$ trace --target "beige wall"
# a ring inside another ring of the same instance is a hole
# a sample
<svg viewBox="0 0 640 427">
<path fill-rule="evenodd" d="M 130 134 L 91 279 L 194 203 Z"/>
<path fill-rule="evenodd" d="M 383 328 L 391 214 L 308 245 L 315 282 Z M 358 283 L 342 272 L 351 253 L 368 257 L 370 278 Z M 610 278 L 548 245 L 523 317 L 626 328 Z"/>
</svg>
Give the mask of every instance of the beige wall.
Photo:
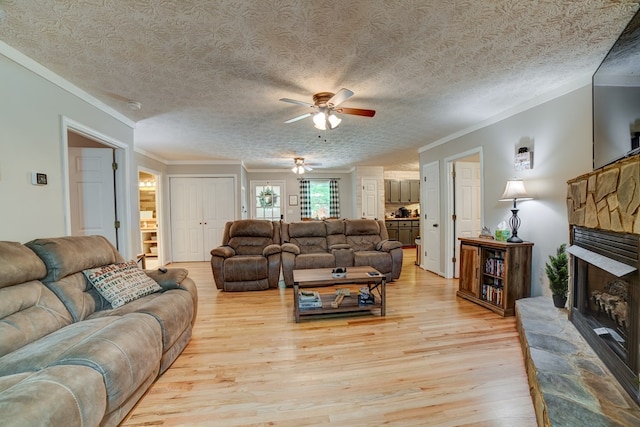
<svg viewBox="0 0 640 427">
<path fill-rule="evenodd" d="M 0 239 L 23 242 L 40 237 L 62 236 L 67 232 L 65 214 L 67 199 L 63 173 L 63 161 L 65 157 L 62 132 L 62 116 L 124 144 L 129 155 L 132 153 L 133 133 L 132 123 L 125 122 L 111 115 L 17 63 L 26 58 L 5 45 L 0 45 L 0 81 L 2 85 L 2 95 L 0 103 L 0 198 L 2 205 L 0 212 Z M 31 185 L 31 172 L 45 173 L 48 177 L 48 186 Z M 125 218 L 124 223 L 130 225 L 133 218 Z M 133 168 L 122 173 L 128 175 L 133 173 Z M 123 248 L 125 253 L 131 248 Z"/>
<path fill-rule="evenodd" d="M 592 146 L 591 89 L 590 84 L 539 105 L 430 149 L 422 149 L 420 155 L 420 167 L 434 161 L 440 162 L 441 212 L 441 253 L 445 254 L 445 217 L 447 206 L 447 180 L 445 159 L 479 147 L 483 148 L 483 224 L 489 227 L 493 232 L 500 221 L 507 220 L 511 215 L 509 202 L 498 202 L 508 179 L 523 178 L 527 191 L 536 199 L 517 204 L 522 222 L 518 235 L 525 240 L 534 242 L 532 290 L 533 295 L 548 295 L 547 281 L 544 271 L 544 264 L 559 245 L 569 241 L 568 221 L 566 211 L 566 183 L 569 179 L 590 171 L 592 167 Z M 514 165 L 514 153 L 523 143 L 533 148 L 534 166 L 532 170 L 516 171 Z M 445 255 L 441 258 L 443 272 L 450 257 Z"/>
</svg>

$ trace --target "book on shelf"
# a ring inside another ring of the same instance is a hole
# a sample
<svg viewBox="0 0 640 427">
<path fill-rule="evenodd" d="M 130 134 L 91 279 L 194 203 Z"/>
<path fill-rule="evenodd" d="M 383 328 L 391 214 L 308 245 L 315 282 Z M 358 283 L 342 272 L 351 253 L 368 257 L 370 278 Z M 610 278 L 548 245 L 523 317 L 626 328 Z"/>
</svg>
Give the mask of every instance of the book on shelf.
<svg viewBox="0 0 640 427">
<path fill-rule="evenodd" d="M 482 291 L 481 298 L 487 301 L 500 306 L 503 304 L 503 286 L 500 279 L 495 279 L 493 283 L 484 283 L 482 286 Z"/>
<path fill-rule="evenodd" d="M 485 273 L 489 274 L 502 277 L 504 274 L 504 259 L 495 257 L 491 257 L 486 259 L 485 266 Z"/>
</svg>

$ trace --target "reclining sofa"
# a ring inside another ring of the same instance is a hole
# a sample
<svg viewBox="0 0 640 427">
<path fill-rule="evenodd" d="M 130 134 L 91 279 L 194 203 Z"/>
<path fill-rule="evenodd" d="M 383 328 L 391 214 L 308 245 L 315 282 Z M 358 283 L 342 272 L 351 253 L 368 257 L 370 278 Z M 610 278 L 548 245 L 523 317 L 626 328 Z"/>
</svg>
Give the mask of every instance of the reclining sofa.
<svg viewBox="0 0 640 427">
<path fill-rule="evenodd" d="M 281 272 L 286 286 L 293 287 L 293 269 L 326 268 L 360 266 L 371 266 L 387 276 L 387 280 L 391 281 L 399 278 L 401 272 L 403 257 L 401 242 L 389 240 L 388 234 L 384 221 L 368 219 L 339 219 L 316 221 L 283 222 L 262 220 L 247 219 L 228 222 L 225 228 L 222 245 L 211 250 L 211 263 L 212 271 L 217 288 L 226 291 L 264 290 L 270 288 L 277 288 Z"/>
<path fill-rule="evenodd" d="M 339 220 L 282 222 L 282 269 L 285 283 L 287 287 L 293 286 L 293 269 L 302 269 L 359 266 L 371 266 L 386 276 L 387 280 L 391 281 L 399 278 L 401 272 L 403 257 L 402 246 L 401 242 L 389 240 L 385 224 L 383 220 L 363 219 L 343 219 Z"/>
<path fill-rule="evenodd" d="M 102 236 L 38 239 L 23 245 L 16 242 L 0 242 L 0 412 L 3 426 L 117 426 L 159 375 L 167 369 L 183 350 L 190 339 L 197 309 L 197 289 L 185 269 L 169 269 L 165 271 L 141 271 L 134 262 L 126 263 L 114 247 Z M 96 288 L 91 280 L 97 280 L 96 284 L 117 284 L 107 300 Z"/>
</svg>

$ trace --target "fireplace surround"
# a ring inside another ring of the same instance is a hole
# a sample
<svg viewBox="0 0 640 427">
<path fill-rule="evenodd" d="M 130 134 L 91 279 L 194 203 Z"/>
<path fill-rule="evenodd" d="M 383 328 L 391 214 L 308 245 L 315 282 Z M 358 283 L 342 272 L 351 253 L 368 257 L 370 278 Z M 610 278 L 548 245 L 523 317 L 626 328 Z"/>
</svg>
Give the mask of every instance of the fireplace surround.
<svg viewBox="0 0 640 427">
<path fill-rule="evenodd" d="M 572 246 L 568 249 L 572 256 L 572 294 L 569 318 L 592 348 L 635 401 L 640 403 L 640 390 L 638 381 L 639 363 L 638 330 L 639 332 L 638 299 L 639 276 L 638 272 L 640 235 L 589 229 L 581 227 L 572 227 Z"/>
<path fill-rule="evenodd" d="M 640 404 L 640 385 L 639 381 L 640 361 L 639 339 L 640 319 L 638 302 L 640 257 L 640 156 L 636 155 L 568 181 L 567 196 L 567 207 L 570 229 L 570 272 L 571 276 L 569 318 L 620 383 L 636 402 Z"/>
</svg>

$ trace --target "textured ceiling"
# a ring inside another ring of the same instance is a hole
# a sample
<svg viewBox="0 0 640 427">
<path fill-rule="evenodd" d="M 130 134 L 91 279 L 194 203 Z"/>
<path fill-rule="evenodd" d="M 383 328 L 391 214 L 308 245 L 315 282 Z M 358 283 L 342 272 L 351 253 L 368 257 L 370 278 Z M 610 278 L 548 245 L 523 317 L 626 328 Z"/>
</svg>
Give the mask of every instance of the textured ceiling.
<svg viewBox="0 0 640 427">
<path fill-rule="evenodd" d="M 382 165 L 387 170 L 417 170 L 419 148 L 593 73 L 638 7 L 636 1 L 409 0 L 324 0 L 320 1 L 294 0 L 0 0 L 0 39 L 138 123 L 135 132 L 135 146 L 166 160 L 243 160 L 249 169 L 290 168 L 298 156 L 323 168 Z M 375 118 L 342 115 L 343 123 L 333 131 L 317 131 L 309 118 L 286 125 L 282 122 L 306 112 L 306 107 L 277 101 L 284 97 L 312 103 L 312 94 L 323 91 L 337 92 L 343 86 L 356 93 L 341 106 L 377 110 Z M 127 99 L 141 102 L 143 108 L 134 112 L 127 107 Z"/>
</svg>

